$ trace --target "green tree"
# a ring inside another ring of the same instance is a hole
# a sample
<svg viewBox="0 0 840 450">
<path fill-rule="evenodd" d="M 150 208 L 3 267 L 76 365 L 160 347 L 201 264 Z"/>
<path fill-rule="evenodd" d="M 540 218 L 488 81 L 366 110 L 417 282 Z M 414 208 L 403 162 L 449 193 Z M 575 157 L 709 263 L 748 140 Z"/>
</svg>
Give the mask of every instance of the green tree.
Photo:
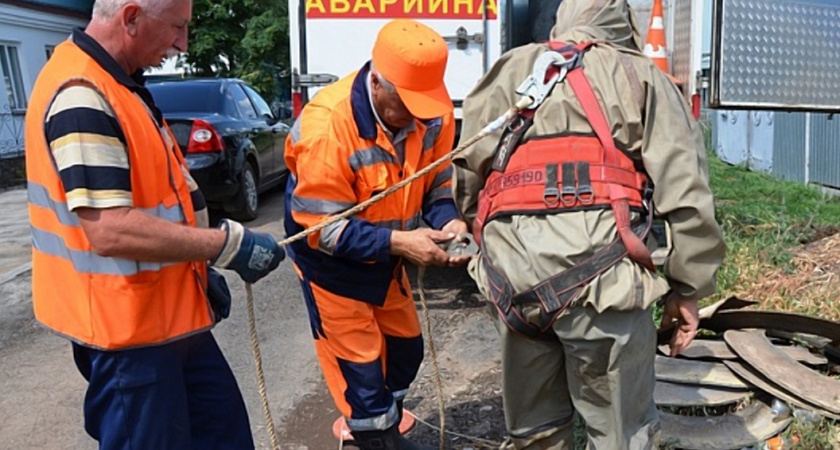
<svg viewBox="0 0 840 450">
<path fill-rule="evenodd" d="M 185 63 L 194 75 L 205 76 L 238 77 L 250 83 L 270 101 L 280 93 L 279 89 L 287 88 L 288 84 L 286 70 L 289 66 L 289 31 L 288 6 L 286 0 L 195 0 L 193 6 L 193 21 L 190 28 L 190 44 Z"/>
</svg>

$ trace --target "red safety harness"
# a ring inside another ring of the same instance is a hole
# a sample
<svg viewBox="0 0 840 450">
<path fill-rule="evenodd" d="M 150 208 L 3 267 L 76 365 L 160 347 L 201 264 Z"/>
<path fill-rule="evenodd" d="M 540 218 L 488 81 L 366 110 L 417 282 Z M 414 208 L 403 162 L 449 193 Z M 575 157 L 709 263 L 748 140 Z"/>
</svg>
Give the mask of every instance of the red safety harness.
<svg viewBox="0 0 840 450">
<path fill-rule="evenodd" d="M 550 327 L 584 285 L 627 256 L 645 267 L 654 270 L 650 253 L 643 240 L 649 232 L 652 214 L 647 208 L 653 192 L 648 177 L 629 156 L 617 148 L 609 125 L 581 64 L 582 56 L 595 42 L 568 45 L 558 42 L 550 42 L 550 48 L 574 62 L 565 75 L 593 130 L 595 135 L 565 134 L 539 137 L 520 143 L 525 133 L 532 124 L 536 109 L 523 111 L 509 123 L 497 147 L 491 171 L 479 196 L 478 209 L 473 229 L 480 240 L 483 227 L 490 221 L 500 217 L 515 215 L 543 215 L 585 210 L 612 209 L 619 237 L 587 260 L 542 282 L 528 291 L 515 295 L 505 275 L 482 257 L 490 283 L 491 297 L 502 317 L 513 330 L 533 339 L 556 339 Z M 540 302 L 542 312 L 539 326 L 525 320 L 513 306 Z M 631 210 L 637 211 L 648 217 L 633 226 L 630 222 Z M 560 70 L 552 64 L 546 77 L 554 76 Z"/>
</svg>

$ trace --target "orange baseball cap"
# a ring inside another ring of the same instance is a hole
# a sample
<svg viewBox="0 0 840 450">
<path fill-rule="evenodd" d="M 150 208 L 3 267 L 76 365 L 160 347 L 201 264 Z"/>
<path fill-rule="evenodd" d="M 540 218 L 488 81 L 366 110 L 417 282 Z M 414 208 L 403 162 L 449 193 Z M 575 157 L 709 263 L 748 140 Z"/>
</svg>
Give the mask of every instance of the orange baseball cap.
<svg viewBox="0 0 840 450">
<path fill-rule="evenodd" d="M 372 51 L 372 62 L 379 73 L 396 87 L 398 95 L 412 115 L 420 119 L 431 119 L 449 114 L 453 109 L 453 104 L 444 83 L 444 77 L 448 56 L 448 46 L 440 34 L 425 25 L 411 19 L 395 19 L 387 24 L 380 30 Z"/>
</svg>

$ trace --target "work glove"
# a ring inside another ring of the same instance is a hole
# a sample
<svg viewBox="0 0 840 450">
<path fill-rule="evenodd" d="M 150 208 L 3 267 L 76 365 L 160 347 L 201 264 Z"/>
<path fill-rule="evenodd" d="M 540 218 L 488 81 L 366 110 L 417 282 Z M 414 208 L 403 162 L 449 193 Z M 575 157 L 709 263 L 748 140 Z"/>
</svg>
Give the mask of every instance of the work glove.
<svg viewBox="0 0 840 450">
<path fill-rule="evenodd" d="M 215 322 L 217 323 L 229 316 L 232 302 L 231 294 L 225 279 L 223 275 L 212 268 L 208 268 L 207 296 L 215 315 Z"/>
<path fill-rule="evenodd" d="M 247 229 L 237 222 L 223 218 L 219 227 L 227 232 L 226 242 L 219 254 L 210 262 L 213 267 L 230 269 L 238 273 L 243 280 L 249 283 L 254 283 L 278 267 L 280 263 L 285 257 L 285 251 L 278 244 L 273 237 L 266 233 L 256 232 Z"/>
</svg>

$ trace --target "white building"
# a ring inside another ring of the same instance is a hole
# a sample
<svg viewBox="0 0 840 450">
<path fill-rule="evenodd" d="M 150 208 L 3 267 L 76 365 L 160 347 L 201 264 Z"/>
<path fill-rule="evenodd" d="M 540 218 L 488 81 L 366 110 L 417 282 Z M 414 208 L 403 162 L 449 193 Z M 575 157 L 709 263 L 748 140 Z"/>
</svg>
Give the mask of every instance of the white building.
<svg viewBox="0 0 840 450">
<path fill-rule="evenodd" d="M 74 27 L 83 27 L 87 24 L 92 0 L 41 0 L 34 2 L 19 0 L 0 0 L 0 88 L 0 157 L 20 154 L 23 149 L 23 118 L 34 83 L 41 69 L 51 54 L 55 46 L 67 38 Z"/>
</svg>

